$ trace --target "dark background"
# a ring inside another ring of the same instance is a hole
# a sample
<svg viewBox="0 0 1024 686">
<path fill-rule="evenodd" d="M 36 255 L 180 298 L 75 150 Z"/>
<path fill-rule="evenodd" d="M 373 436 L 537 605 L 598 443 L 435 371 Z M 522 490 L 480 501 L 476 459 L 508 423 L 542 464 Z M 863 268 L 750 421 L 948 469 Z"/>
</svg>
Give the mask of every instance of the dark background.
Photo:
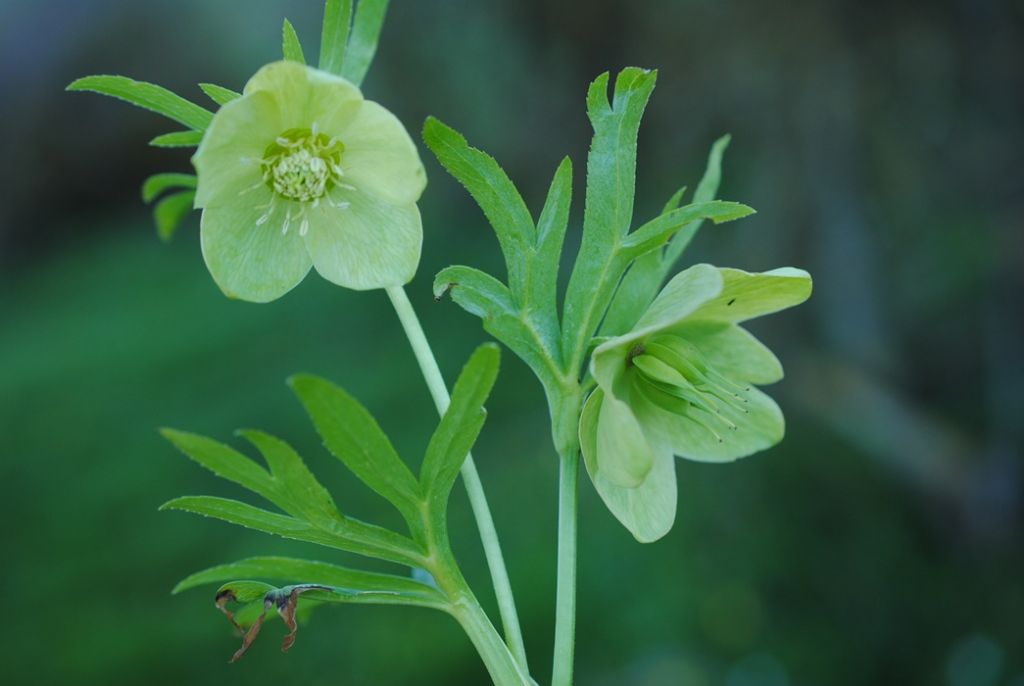
<svg viewBox="0 0 1024 686">
<path fill-rule="evenodd" d="M 576 242 L 582 202 L 582 171 L 590 133 L 583 106 L 587 83 L 601 71 L 634 64 L 661 70 L 639 143 L 638 219 L 649 217 L 679 184 L 697 182 L 713 138 L 732 132 L 721 195 L 758 208 L 752 219 L 703 230 L 685 259 L 758 270 L 793 264 L 813 272 L 816 292 L 809 304 L 751 326 L 784 360 L 788 378 L 772 390 L 787 413 L 789 436 L 771 451 L 726 467 L 679 462 L 680 506 L 675 529 L 656 545 L 637 545 L 583 483 L 577 682 L 587 685 L 782 686 L 886 684 L 1024 685 L 1024 550 L 1021 543 L 1024 215 L 1024 1 L 967 0 L 937 2 L 394 0 L 379 57 L 364 87 L 416 132 L 427 114 L 437 115 L 499 158 L 536 212 L 558 159 L 569 152 L 577 165 Z M 264 307 L 228 301 L 216 290 L 199 257 L 195 216 L 168 247 L 158 242 L 137 187 L 150 172 L 188 169 L 188 153 L 147 148 L 149 138 L 175 128 L 159 117 L 98 96 L 62 92 L 73 77 L 117 72 L 160 83 L 201 102 L 198 80 L 240 89 L 250 73 L 279 55 L 280 20 L 289 15 L 312 57 L 317 53 L 321 2 L 168 0 L 0 1 L 0 446 L 4 682 L 21 684 L 480 684 L 483 668 L 454 621 L 422 610 L 339 606 L 317 611 L 288 655 L 277 652 L 278 622 L 239 665 L 225 663 L 238 644 L 205 590 L 170 597 L 172 584 L 195 569 L 253 554 L 295 553 L 352 563 L 343 556 L 155 508 L 179 493 L 241 494 L 179 456 L 155 431 L 166 424 L 230 440 L 232 429 L 257 425 L 296 444 L 350 515 L 379 520 L 385 508 L 324 452 L 282 380 L 308 370 L 336 379 L 371 407 L 408 461 L 417 461 L 436 418 L 384 294 L 339 291 L 313 275 L 286 298 Z M 556 468 L 540 386 L 507 354 L 477 456 L 509 561 L 535 675 L 547 679 L 552 624 Z M 429 296 L 431 276 L 452 262 L 501 271 L 496 241 L 469 197 L 425 154 L 430 186 L 421 202 L 427 236 L 419 275 L 408 288 L 448 375 L 485 336 L 474 318 Z M 490 609 L 494 604 L 462 489 L 454 496 L 453 535 L 472 582 Z"/>
</svg>

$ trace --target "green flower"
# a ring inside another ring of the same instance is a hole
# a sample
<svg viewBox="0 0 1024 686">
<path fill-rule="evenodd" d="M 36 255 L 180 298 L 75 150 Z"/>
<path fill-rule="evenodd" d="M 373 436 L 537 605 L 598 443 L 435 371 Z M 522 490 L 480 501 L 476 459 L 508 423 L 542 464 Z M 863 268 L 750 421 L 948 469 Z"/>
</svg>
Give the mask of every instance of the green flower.
<svg viewBox="0 0 1024 686">
<path fill-rule="evenodd" d="M 783 378 L 782 366 L 770 350 L 737 323 L 796 305 L 810 297 L 811 277 L 801 269 L 783 268 L 760 274 L 697 264 L 676 276 L 664 288 L 630 333 L 604 342 L 594 352 L 590 369 L 598 385 L 585 404 L 580 425 L 580 440 L 586 467 L 601 497 L 615 516 L 642 542 L 655 541 L 669 531 L 675 518 L 677 490 L 673 455 L 704 462 L 726 462 L 763 450 L 781 441 L 784 433 L 784 418 L 775 401 L 753 386 L 772 383 Z"/>
<path fill-rule="evenodd" d="M 322 277 L 340 286 L 361 290 L 405 284 L 413 277 L 420 257 L 422 226 L 416 203 L 426 185 L 425 173 L 413 141 L 397 118 L 377 103 L 365 100 L 357 87 L 340 77 L 289 60 L 263 66 L 248 82 L 241 97 L 225 104 L 215 115 L 193 159 L 199 177 L 195 205 L 202 209 L 201 240 L 204 259 L 215 281 L 228 296 L 262 303 L 278 298 L 301 282 L 312 265 Z"/>
</svg>

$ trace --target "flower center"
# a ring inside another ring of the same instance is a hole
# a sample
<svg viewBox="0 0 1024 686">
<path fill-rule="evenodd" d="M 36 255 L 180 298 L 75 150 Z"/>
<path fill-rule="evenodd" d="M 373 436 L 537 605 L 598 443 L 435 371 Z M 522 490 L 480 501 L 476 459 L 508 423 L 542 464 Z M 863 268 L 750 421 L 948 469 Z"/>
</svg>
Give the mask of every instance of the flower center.
<svg viewBox="0 0 1024 686">
<path fill-rule="evenodd" d="M 286 131 L 267 147 L 261 162 L 261 169 L 265 183 L 277 194 L 287 199 L 302 202 L 314 202 L 325 196 L 335 185 L 339 185 L 342 174 L 340 163 L 344 145 L 338 140 L 317 132 L 315 127 L 311 129 L 296 128 Z"/>
<path fill-rule="evenodd" d="M 648 398 L 667 411 L 686 417 L 702 425 L 722 443 L 723 439 L 716 429 L 738 430 L 735 421 L 749 412 L 746 408 L 750 387 L 736 383 L 715 369 L 692 343 L 676 335 L 658 335 L 635 347 L 630 353 L 627 364 L 636 368 L 641 389 Z"/>
</svg>

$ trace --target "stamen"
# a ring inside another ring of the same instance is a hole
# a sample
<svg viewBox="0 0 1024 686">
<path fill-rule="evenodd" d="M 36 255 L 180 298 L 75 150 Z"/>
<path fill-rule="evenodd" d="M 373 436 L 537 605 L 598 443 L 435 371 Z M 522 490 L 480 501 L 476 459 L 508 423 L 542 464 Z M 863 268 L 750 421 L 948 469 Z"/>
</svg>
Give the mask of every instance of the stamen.
<svg viewBox="0 0 1024 686">
<path fill-rule="evenodd" d="M 279 135 L 267 149 L 261 162 L 261 169 L 264 181 L 278 196 L 302 203 L 313 203 L 328 193 L 339 184 L 342 174 L 340 159 L 345 147 L 339 140 L 327 138 L 320 130 L 319 123 L 314 123 L 312 129 L 291 129 Z"/>
<path fill-rule="evenodd" d="M 243 196 L 266 185 L 266 180 L 264 180 L 244 189 L 238 193 L 239 197 Z"/>
<path fill-rule="evenodd" d="M 697 424 L 706 430 L 713 435 L 716 439 L 718 443 L 724 443 L 724 438 L 713 429 L 703 422 L 697 420 L 696 418 L 689 415 L 684 415 L 685 418 Z"/>
</svg>

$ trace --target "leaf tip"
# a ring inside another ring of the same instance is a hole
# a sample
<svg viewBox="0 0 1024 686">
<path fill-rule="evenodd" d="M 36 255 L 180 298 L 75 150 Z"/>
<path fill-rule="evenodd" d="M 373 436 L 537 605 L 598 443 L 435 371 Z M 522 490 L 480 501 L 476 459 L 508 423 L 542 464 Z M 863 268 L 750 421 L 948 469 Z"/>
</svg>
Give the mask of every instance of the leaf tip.
<svg viewBox="0 0 1024 686">
<path fill-rule="evenodd" d="M 158 427 L 158 433 L 165 439 L 173 444 L 178 445 L 182 439 L 184 439 L 188 434 L 180 430 L 168 427 Z"/>
<path fill-rule="evenodd" d="M 751 215 L 756 214 L 756 210 L 748 206 L 741 203 L 727 202 L 730 211 L 724 214 L 712 218 L 713 224 L 721 224 L 744 218 Z"/>
<path fill-rule="evenodd" d="M 160 512 L 179 509 L 178 505 L 182 498 L 178 497 L 179 498 L 174 498 L 165 502 L 158 507 L 156 511 Z"/>
<path fill-rule="evenodd" d="M 318 377 L 307 373 L 296 373 L 287 377 L 285 382 L 288 387 L 297 393 L 302 388 L 307 386 Z"/>
</svg>

